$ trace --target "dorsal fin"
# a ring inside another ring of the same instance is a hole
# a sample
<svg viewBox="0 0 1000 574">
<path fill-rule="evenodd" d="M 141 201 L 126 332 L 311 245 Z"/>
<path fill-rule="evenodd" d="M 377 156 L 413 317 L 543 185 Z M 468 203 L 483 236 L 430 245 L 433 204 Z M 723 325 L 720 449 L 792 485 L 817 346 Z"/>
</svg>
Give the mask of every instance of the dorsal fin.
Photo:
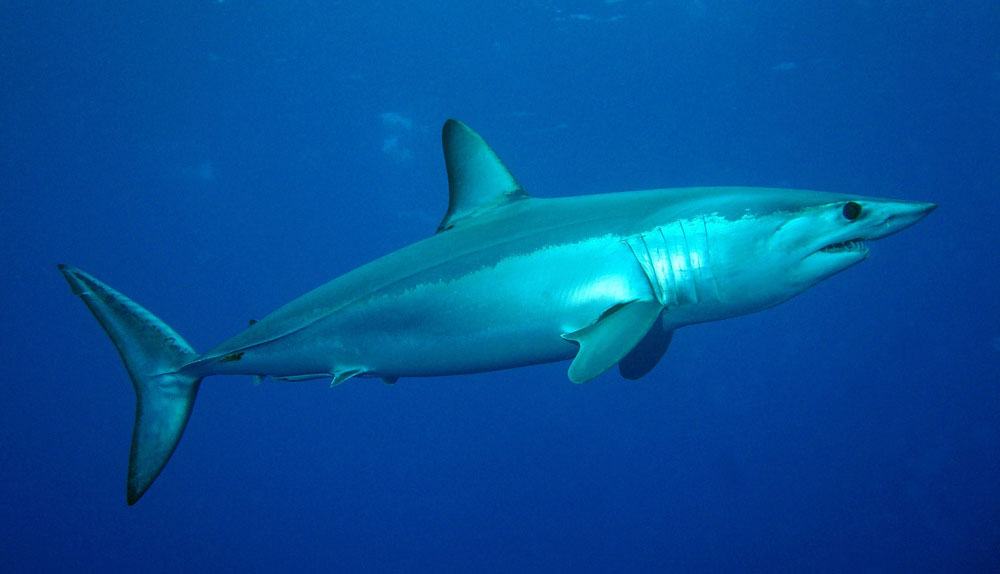
<svg viewBox="0 0 1000 574">
<path fill-rule="evenodd" d="M 501 160 L 481 136 L 459 121 L 450 118 L 443 126 L 442 139 L 449 184 L 449 208 L 439 227 L 438 232 L 452 228 L 465 217 L 506 204 L 512 201 L 529 197 Z"/>
</svg>

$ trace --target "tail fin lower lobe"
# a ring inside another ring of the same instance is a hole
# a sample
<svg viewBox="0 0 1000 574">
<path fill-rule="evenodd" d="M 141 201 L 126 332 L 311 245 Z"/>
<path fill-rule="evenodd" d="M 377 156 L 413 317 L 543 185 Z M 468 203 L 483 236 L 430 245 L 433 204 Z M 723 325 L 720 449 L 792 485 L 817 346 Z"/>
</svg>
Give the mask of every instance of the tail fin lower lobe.
<svg viewBox="0 0 1000 574">
<path fill-rule="evenodd" d="M 180 439 L 190 415 L 201 378 L 181 372 L 180 368 L 196 357 L 197 353 L 171 328 L 151 313 L 114 289 L 81 270 L 61 264 L 60 270 L 76 295 L 80 296 L 115 344 L 129 374 L 136 392 L 136 412 L 131 446 L 127 487 L 127 502 L 131 506 L 144 494 L 166 464 Z"/>
</svg>

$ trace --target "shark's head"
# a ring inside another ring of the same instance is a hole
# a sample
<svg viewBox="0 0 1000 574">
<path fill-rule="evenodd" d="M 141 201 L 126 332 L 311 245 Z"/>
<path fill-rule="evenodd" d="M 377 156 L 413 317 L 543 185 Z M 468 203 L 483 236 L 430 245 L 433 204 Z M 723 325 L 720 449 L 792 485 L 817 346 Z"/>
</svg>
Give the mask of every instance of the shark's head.
<svg viewBox="0 0 1000 574">
<path fill-rule="evenodd" d="M 804 289 L 867 258 L 869 252 L 867 242 L 880 239 L 912 225 L 935 209 L 936 204 L 859 197 L 814 205 L 807 205 L 796 211 L 772 214 L 773 218 L 781 219 L 767 243 L 770 252 L 784 255 L 788 280 Z"/>
<path fill-rule="evenodd" d="M 867 258 L 868 242 L 882 238 L 913 225 L 936 208 L 936 204 L 852 196 L 797 190 L 749 190 L 739 189 L 724 195 L 726 201 L 742 207 L 740 211 L 716 212 L 714 219 L 706 219 L 708 242 L 713 269 L 713 281 L 717 286 L 720 300 L 744 312 L 762 309 L 786 300 L 825 279 Z"/>
</svg>

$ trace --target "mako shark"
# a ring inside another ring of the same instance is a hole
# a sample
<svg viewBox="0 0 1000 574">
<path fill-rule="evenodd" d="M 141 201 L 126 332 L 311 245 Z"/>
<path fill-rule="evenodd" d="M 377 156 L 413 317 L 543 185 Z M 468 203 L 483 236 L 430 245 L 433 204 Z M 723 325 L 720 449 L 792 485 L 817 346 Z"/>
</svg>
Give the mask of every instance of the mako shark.
<svg viewBox="0 0 1000 574">
<path fill-rule="evenodd" d="M 73 292 L 81 297 L 117 347 L 135 389 L 137 401 L 127 482 L 127 503 L 134 504 L 150 486 L 170 458 L 187 423 L 201 380 L 208 375 L 246 375 L 294 381 L 326 377 L 335 385 L 352 378 L 378 378 L 391 383 L 402 377 L 428 377 L 488 371 L 571 359 L 568 378 L 577 383 L 588 382 L 617 364 L 623 377 L 634 380 L 652 371 L 679 327 L 756 312 L 780 303 L 868 257 L 867 241 L 879 239 L 910 226 L 936 208 L 935 204 L 801 190 L 736 187 L 662 189 L 558 198 L 530 197 L 487 143 L 466 125 L 451 119 L 443 125 L 443 144 L 450 194 L 448 210 L 436 233 L 347 273 L 290 302 L 204 354 L 198 354 L 173 329 L 127 297 L 80 269 L 59 265 Z"/>
</svg>

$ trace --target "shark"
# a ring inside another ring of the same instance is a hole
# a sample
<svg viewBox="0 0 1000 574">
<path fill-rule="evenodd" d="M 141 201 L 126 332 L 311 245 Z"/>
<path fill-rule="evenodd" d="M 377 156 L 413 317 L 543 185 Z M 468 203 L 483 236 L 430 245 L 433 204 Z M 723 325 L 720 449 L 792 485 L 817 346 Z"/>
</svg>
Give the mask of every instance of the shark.
<svg viewBox="0 0 1000 574">
<path fill-rule="evenodd" d="M 575 383 L 590 381 L 617 365 L 621 377 L 637 380 L 651 372 L 667 350 L 675 330 L 686 325 L 729 318 L 767 309 L 868 258 L 868 243 L 913 225 L 936 208 L 936 204 L 796 189 L 737 187 L 674 188 L 547 198 L 530 196 L 483 137 L 458 120 L 448 120 L 441 131 L 450 198 L 445 216 L 433 234 L 342 275 L 284 305 L 212 349 L 199 354 L 177 332 L 139 304 L 77 267 L 58 266 L 74 293 L 81 298 L 114 342 L 135 390 L 136 407 L 127 478 L 127 504 L 135 504 L 160 474 L 181 438 L 202 380 L 210 375 L 244 375 L 288 381 L 328 378 L 335 386 L 351 379 L 376 378 L 391 384 L 404 377 L 433 377 L 481 372 L 569 360 L 568 378 Z"/>
</svg>

